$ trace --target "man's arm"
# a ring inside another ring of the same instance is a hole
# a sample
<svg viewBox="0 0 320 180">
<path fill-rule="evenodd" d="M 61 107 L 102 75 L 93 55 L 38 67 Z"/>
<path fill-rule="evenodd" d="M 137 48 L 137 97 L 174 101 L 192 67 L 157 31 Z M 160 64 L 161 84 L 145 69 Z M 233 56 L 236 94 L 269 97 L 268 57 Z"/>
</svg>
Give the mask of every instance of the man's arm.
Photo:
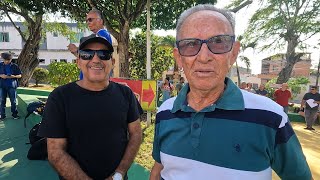
<svg viewBox="0 0 320 180">
<path fill-rule="evenodd" d="M 18 75 L 5 76 L 7 77 L 5 78 L 14 78 L 18 79 L 22 77 L 22 75 L 20 74 Z"/>
<path fill-rule="evenodd" d="M 300 109 L 301 109 L 305 106 L 306 100 L 302 99 Z"/>
<path fill-rule="evenodd" d="M 157 162 L 156 161 L 150 173 L 150 180 L 160 180 L 161 176 L 160 173 L 163 168 L 163 165 Z"/>
<path fill-rule="evenodd" d="M 91 180 L 91 178 L 87 176 L 85 172 L 81 169 L 79 165 L 66 151 L 67 143 L 67 139 L 63 138 L 47 138 L 47 142 L 48 158 L 49 161 L 59 174 L 61 176 L 65 179 L 72 180 Z"/>
<path fill-rule="evenodd" d="M 127 172 L 131 165 L 138 151 L 142 141 L 142 132 L 139 118 L 138 120 L 135 121 L 128 124 L 129 140 L 128 144 L 126 148 L 125 153 L 119 165 L 116 169 L 116 172 L 118 172 L 122 174 L 123 175 Z"/>
<path fill-rule="evenodd" d="M 69 51 L 76 57 L 78 57 L 78 49 L 76 45 L 74 44 L 70 44 L 67 46 Z"/>
<path fill-rule="evenodd" d="M 273 94 L 273 98 L 276 99 L 277 97 L 277 89 Z"/>
</svg>

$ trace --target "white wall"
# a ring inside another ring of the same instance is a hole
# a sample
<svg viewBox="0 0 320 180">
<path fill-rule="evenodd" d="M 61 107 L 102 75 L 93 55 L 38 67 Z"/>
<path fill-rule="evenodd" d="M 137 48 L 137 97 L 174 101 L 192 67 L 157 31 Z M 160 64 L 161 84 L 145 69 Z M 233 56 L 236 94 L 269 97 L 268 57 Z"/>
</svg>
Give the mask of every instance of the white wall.
<svg viewBox="0 0 320 180">
<path fill-rule="evenodd" d="M 8 49 L 12 50 L 17 49 L 22 49 L 22 39 L 20 35 L 16 29 L 12 26 L 1 26 L 0 28 L 0 32 L 8 32 L 9 34 L 9 42 L 0 42 L 0 49 L 6 50 Z"/>
<path fill-rule="evenodd" d="M 40 50 L 39 53 L 39 59 L 45 59 L 45 63 L 40 63 L 40 65 L 49 65 L 50 63 L 50 59 L 57 59 L 57 62 L 60 62 L 61 59 L 67 59 L 67 62 L 70 63 L 71 63 L 73 59 L 76 59 L 76 57 L 67 50 L 63 51 L 54 51 Z"/>
</svg>

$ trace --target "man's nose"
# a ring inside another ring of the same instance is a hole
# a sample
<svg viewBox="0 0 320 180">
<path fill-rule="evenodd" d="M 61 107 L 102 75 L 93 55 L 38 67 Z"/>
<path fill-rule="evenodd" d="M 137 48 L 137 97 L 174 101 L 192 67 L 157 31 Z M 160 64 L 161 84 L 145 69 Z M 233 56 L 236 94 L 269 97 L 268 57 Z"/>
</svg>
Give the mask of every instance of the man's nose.
<svg viewBox="0 0 320 180">
<path fill-rule="evenodd" d="M 203 43 L 201 46 L 200 50 L 197 56 L 198 61 L 205 62 L 209 61 L 212 54 L 213 54 L 209 49 L 206 43 Z"/>
<path fill-rule="evenodd" d="M 96 61 L 99 62 L 101 60 L 98 56 L 96 52 L 95 52 L 93 57 L 92 60 L 92 61 Z"/>
</svg>

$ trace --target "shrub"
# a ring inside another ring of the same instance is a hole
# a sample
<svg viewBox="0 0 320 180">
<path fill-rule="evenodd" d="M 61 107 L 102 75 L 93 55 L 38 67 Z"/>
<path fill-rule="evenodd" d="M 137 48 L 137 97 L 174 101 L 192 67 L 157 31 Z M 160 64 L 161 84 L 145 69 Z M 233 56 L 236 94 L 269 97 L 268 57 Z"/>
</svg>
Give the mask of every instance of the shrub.
<svg viewBox="0 0 320 180">
<path fill-rule="evenodd" d="M 46 69 L 37 67 L 37 69 L 36 67 L 33 73 L 32 77 L 35 81 L 37 87 L 39 83 L 46 83 L 47 79 L 48 79 L 49 71 Z"/>
<path fill-rule="evenodd" d="M 66 84 L 77 80 L 79 76 L 79 73 L 80 71 L 75 63 L 56 62 L 53 62 L 55 63 L 51 63 L 48 67 L 49 71 L 49 78 L 50 84 L 54 86 L 58 86 Z"/>
</svg>

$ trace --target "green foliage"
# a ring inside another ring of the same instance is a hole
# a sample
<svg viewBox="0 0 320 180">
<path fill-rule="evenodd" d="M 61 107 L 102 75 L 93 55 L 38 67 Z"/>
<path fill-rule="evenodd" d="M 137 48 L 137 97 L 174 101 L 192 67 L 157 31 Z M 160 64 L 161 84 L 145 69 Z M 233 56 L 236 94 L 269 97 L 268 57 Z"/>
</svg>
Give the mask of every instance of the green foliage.
<svg viewBox="0 0 320 180">
<path fill-rule="evenodd" d="M 160 42 L 163 42 L 164 37 L 157 36 L 155 35 L 151 35 L 151 79 L 160 79 L 162 76 L 162 72 L 169 69 L 169 67 L 173 67 L 174 61 L 172 53 L 172 46 L 162 46 Z M 130 42 L 130 50 L 133 54 L 133 56 L 129 63 L 130 63 L 129 69 L 131 78 L 146 79 L 146 33 L 142 32 L 142 33 L 136 35 Z M 170 36 L 169 39 L 174 37 Z"/>
<path fill-rule="evenodd" d="M 298 45 L 301 47 L 306 47 L 304 41 L 309 38 L 316 34 L 316 32 L 320 32 L 320 24 L 319 20 L 320 12 L 320 0 L 307 0 L 303 1 L 297 0 L 288 0 L 286 1 L 270 0 L 265 1 L 259 0 L 262 5 L 260 9 L 252 16 L 249 22 L 248 29 L 246 30 L 245 39 L 251 42 L 261 42 L 262 46 L 261 45 L 262 50 L 268 48 L 276 48 L 276 49 L 285 47 L 288 41 L 293 41 L 297 40 Z"/>
<path fill-rule="evenodd" d="M 292 96 L 293 98 L 297 96 L 297 95 L 301 93 L 301 90 L 305 90 L 305 85 L 306 85 L 310 82 L 308 78 L 304 77 L 298 77 L 296 78 L 290 78 L 288 82 L 289 88 L 291 90 Z M 276 83 L 277 78 L 274 78 L 267 82 L 265 86 L 268 93 L 268 97 L 272 99 L 273 99 L 273 95 L 276 88 L 273 87 Z"/>
<path fill-rule="evenodd" d="M 32 77 L 36 82 L 36 86 L 38 86 L 39 83 L 44 83 L 46 82 L 48 78 L 49 72 L 47 69 L 43 68 L 36 67 L 34 71 Z"/>
<path fill-rule="evenodd" d="M 51 63 L 48 67 L 49 73 L 49 78 L 50 84 L 54 86 L 58 86 L 66 84 L 77 80 L 79 76 L 79 73 L 80 71 L 75 63 L 56 62 L 53 62 L 55 63 Z"/>
</svg>

